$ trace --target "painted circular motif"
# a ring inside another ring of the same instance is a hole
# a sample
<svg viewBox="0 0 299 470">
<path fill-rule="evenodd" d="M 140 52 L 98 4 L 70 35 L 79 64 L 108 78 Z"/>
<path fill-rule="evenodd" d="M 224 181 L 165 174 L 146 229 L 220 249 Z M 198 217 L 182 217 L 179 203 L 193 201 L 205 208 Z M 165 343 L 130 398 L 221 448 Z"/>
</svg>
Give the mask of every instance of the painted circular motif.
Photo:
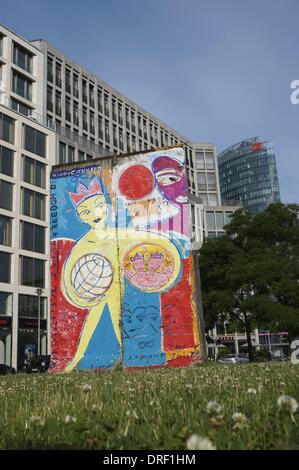
<svg viewBox="0 0 299 470">
<path fill-rule="evenodd" d="M 152 171 L 144 165 L 139 164 L 135 164 L 130 166 L 120 175 L 118 184 L 121 194 L 130 200 L 135 200 L 142 199 L 149 195 L 153 191 L 154 185 L 154 177 Z"/>
<path fill-rule="evenodd" d="M 169 286 L 169 281 L 171 281 L 174 273 L 174 260 L 172 254 L 165 248 L 158 244 L 152 243 L 143 243 L 135 246 L 128 251 L 125 256 L 123 262 L 124 273 L 127 279 L 140 290 L 148 292 L 158 292 Z"/>
<path fill-rule="evenodd" d="M 109 260 L 103 256 L 97 253 L 91 253 L 83 256 L 76 261 L 73 266 L 71 272 L 71 283 L 78 296 L 89 300 L 93 300 L 98 297 L 101 297 L 109 288 L 113 279 L 113 272 L 111 264 Z"/>
</svg>

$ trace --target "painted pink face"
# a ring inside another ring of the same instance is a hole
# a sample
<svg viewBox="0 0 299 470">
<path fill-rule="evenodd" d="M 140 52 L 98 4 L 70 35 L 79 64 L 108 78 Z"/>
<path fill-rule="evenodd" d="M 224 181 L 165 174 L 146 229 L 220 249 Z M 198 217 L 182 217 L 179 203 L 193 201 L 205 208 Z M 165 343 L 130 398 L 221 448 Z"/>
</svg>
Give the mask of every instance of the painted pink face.
<svg viewBox="0 0 299 470">
<path fill-rule="evenodd" d="M 145 261 L 143 257 L 135 257 L 135 259 L 133 258 L 131 258 L 131 261 L 134 268 L 137 272 L 143 272 L 145 267 Z"/>
<path fill-rule="evenodd" d="M 150 258 L 148 266 L 149 271 L 156 271 L 161 265 L 163 261 L 163 260 L 162 256 L 161 258 Z"/>
</svg>

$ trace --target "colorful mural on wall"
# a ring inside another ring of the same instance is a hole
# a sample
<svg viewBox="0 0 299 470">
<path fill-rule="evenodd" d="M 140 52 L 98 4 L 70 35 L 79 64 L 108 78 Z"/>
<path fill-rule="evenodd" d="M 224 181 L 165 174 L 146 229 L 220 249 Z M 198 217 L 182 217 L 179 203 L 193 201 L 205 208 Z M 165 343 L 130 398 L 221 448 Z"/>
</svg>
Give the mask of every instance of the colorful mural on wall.
<svg viewBox="0 0 299 470">
<path fill-rule="evenodd" d="M 114 158 L 97 160 L 93 165 L 82 164 L 55 168 L 51 176 L 51 327 L 52 371 L 70 371 L 74 369 L 109 369 L 119 363 L 126 368 L 153 367 L 188 365 L 199 358 L 199 339 L 195 298 L 195 287 L 193 259 L 190 249 L 191 232 L 187 182 L 184 164 L 184 152 L 182 148 L 173 148 L 166 150 L 157 151 L 119 158 L 116 165 Z"/>
</svg>

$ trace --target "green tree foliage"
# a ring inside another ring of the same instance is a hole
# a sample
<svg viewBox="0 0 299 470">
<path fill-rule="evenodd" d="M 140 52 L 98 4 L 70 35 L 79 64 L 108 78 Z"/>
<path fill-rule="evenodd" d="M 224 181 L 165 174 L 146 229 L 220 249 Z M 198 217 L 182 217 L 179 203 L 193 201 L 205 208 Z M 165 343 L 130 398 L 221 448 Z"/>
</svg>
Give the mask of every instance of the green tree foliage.
<svg viewBox="0 0 299 470">
<path fill-rule="evenodd" d="M 239 327 L 246 332 L 250 360 L 253 360 L 253 350 L 250 333 L 254 327 L 263 327 L 273 331 L 287 329 L 291 335 L 299 334 L 299 205 L 293 204 L 285 205 L 281 203 L 270 204 L 266 210 L 253 216 L 242 209 L 235 212 L 224 236 L 207 240 L 203 245 L 200 251 L 200 262 L 205 318 L 207 327 L 211 327 L 220 318 L 236 322 Z"/>
</svg>

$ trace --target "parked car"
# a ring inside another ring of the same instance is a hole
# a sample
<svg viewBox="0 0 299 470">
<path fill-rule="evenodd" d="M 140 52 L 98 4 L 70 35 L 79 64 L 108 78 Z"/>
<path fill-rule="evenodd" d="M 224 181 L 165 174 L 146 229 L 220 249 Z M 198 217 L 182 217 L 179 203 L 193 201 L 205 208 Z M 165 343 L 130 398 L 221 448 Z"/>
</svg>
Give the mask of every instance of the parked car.
<svg viewBox="0 0 299 470">
<path fill-rule="evenodd" d="M 0 364 L 0 375 L 13 374 L 17 373 L 16 372 L 15 368 L 9 366 L 5 364 Z"/>
<path fill-rule="evenodd" d="M 219 363 L 231 364 L 240 363 L 248 363 L 249 361 L 248 357 L 244 355 L 233 354 L 230 354 L 220 357 L 218 360 Z"/>
</svg>

